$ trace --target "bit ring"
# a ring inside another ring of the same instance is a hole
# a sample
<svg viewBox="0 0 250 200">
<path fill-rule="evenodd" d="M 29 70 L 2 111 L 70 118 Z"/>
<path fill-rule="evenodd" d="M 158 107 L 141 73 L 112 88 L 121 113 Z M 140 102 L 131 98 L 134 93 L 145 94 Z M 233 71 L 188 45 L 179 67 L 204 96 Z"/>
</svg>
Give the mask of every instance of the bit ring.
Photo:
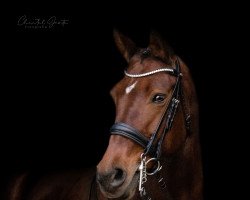
<svg viewBox="0 0 250 200">
<path fill-rule="evenodd" d="M 159 160 L 156 158 L 150 158 L 150 159 L 146 161 L 146 165 L 150 162 L 157 161 L 157 165 L 158 165 L 156 169 L 152 172 L 151 173 L 147 172 L 145 173 L 148 175 L 153 175 L 157 173 L 157 172 L 161 170 L 162 167 Z"/>
</svg>

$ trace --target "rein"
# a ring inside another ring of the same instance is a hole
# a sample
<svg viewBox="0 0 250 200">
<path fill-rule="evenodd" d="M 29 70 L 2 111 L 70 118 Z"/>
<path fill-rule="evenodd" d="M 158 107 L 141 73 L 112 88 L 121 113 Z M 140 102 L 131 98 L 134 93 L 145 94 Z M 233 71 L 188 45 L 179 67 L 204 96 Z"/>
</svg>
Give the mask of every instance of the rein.
<svg viewBox="0 0 250 200">
<path fill-rule="evenodd" d="M 167 104 L 155 130 L 150 138 L 148 138 L 141 133 L 135 128 L 125 123 L 121 122 L 117 122 L 111 127 L 110 132 L 113 135 L 119 135 L 123 136 L 132 140 L 144 148 L 144 151 L 141 155 L 141 162 L 139 168 L 140 173 L 139 184 L 139 191 L 142 198 L 148 200 L 152 200 L 148 196 L 143 185 L 147 180 L 147 175 L 154 175 L 162 169 L 160 162 L 162 144 L 166 136 L 171 129 L 178 106 L 180 101 L 184 101 L 183 93 L 181 87 L 181 82 L 182 74 L 180 71 L 180 66 L 179 61 L 177 58 L 175 69 L 167 68 L 160 68 L 153 71 L 140 74 L 130 74 L 125 71 L 126 76 L 134 78 L 138 78 L 152 75 L 156 73 L 165 72 L 176 77 L 176 82 L 168 104 Z M 187 130 L 189 130 L 190 122 L 190 115 L 185 112 L 186 106 L 184 103 L 184 108 L 185 122 Z M 152 172 L 147 172 L 147 164 L 151 162 L 156 162 L 157 166 Z M 166 184 L 162 177 L 158 173 L 158 182 L 163 189 L 166 188 Z M 150 155 L 151 158 L 147 160 L 145 156 Z"/>
</svg>

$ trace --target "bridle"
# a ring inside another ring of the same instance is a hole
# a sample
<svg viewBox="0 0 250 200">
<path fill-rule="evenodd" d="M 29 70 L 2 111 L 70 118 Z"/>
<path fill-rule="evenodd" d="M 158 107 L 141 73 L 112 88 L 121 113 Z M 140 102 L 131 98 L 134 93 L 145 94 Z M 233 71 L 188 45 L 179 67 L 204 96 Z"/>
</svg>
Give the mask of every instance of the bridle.
<svg viewBox="0 0 250 200">
<path fill-rule="evenodd" d="M 171 129 L 172 125 L 180 99 L 180 83 L 182 75 L 180 71 L 180 66 L 177 58 L 176 65 L 176 69 L 165 68 L 161 68 L 154 71 L 149 72 L 142 74 L 130 74 L 125 71 L 125 76 L 136 78 L 148 76 L 157 73 L 162 72 L 166 72 L 173 76 L 177 77 L 175 85 L 172 93 L 169 102 L 165 108 L 164 111 L 156 128 L 150 139 L 149 139 L 141 133 L 135 128 L 125 123 L 121 122 L 117 122 L 111 127 L 110 132 L 113 135 L 120 135 L 128 138 L 132 140 L 140 145 L 144 148 L 144 154 L 145 156 L 149 154 L 158 160 L 160 159 L 162 143 L 166 135 L 169 131 Z M 159 140 L 156 142 L 157 137 L 160 133 L 161 130 L 163 130 Z"/>
<path fill-rule="evenodd" d="M 139 186 L 140 196 L 150 200 L 151 198 L 147 196 L 145 189 L 143 185 L 147 180 L 147 175 L 153 175 L 160 171 L 162 167 L 160 163 L 161 152 L 162 146 L 164 139 L 170 130 L 175 117 L 178 106 L 181 99 L 182 94 L 181 87 L 181 82 L 182 74 L 180 70 L 180 64 L 178 58 L 175 63 L 175 69 L 169 68 L 160 68 L 156 70 L 140 74 L 130 74 L 125 71 L 125 75 L 132 78 L 139 78 L 148 76 L 152 75 L 156 73 L 165 72 L 171 75 L 176 77 L 176 82 L 170 98 L 169 102 L 164 109 L 163 113 L 157 125 L 155 130 L 150 138 L 148 138 L 141 133 L 135 128 L 123 122 L 118 122 L 113 125 L 110 130 L 111 135 L 118 135 L 123 136 L 130 139 L 143 147 L 144 151 L 141 156 L 141 163 L 139 167 L 140 173 Z M 147 168 L 146 165 L 151 161 L 157 163 L 157 166 L 152 173 L 147 172 Z M 189 124 L 190 116 L 189 114 L 185 117 L 186 127 Z M 161 186 L 166 187 L 166 183 L 160 178 L 158 182 L 162 184 Z M 150 155 L 151 158 L 147 160 L 145 156 Z"/>
</svg>

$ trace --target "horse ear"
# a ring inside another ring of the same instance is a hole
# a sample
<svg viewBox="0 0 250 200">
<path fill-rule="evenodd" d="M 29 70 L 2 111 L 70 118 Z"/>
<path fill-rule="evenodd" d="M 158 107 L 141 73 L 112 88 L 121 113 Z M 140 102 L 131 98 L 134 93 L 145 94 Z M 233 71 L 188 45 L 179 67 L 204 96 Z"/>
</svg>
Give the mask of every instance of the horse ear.
<svg viewBox="0 0 250 200">
<path fill-rule="evenodd" d="M 149 48 L 150 48 L 153 55 L 162 59 L 167 62 L 171 62 L 171 58 L 174 54 L 173 49 L 168 45 L 166 41 L 162 39 L 162 37 L 159 33 L 155 31 L 151 31 L 150 35 L 150 39 Z"/>
<path fill-rule="evenodd" d="M 137 48 L 134 42 L 130 39 L 115 29 L 114 28 L 113 34 L 116 45 L 119 50 L 127 62 L 129 62 L 130 58 L 134 55 L 137 49 Z"/>
</svg>

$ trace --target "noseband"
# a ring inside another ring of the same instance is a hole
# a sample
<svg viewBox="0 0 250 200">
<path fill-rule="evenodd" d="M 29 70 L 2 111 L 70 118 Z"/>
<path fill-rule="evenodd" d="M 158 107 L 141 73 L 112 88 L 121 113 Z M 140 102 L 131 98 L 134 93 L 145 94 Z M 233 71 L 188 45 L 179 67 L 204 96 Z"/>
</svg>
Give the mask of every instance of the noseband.
<svg viewBox="0 0 250 200">
<path fill-rule="evenodd" d="M 125 71 L 125 76 L 136 78 L 148 76 L 157 73 L 162 72 L 166 72 L 173 76 L 177 77 L 175 85 L 168 105 L 166 106 L 162 116 L 155 130 L 150 139 L 145 136 L 136 129 L 125 123 L 121 122 L 116 123 L 111 127 L 110 132 L 113 135 L 120 135 L 128 138 L 132 140 L 140 145 L 144 148 L 144 155 L 150 154 L 150 155 L 158 160 L 160 159 L 162 143 L 166 135 L 169 131 L 171 129 L 172 125 L 180 99 L 180 81 L 182 75 L 180 71 L 180 66 L 177 58 L 176 65 L 176 69 L 165 68 L 161 68 L 154 71 L 149 72 L 141 74 L 130 74 Z M 163 130 L 158 141 L 156 142 L 157 137 L 160 133 L 161 130 Z"/>
</svg>

